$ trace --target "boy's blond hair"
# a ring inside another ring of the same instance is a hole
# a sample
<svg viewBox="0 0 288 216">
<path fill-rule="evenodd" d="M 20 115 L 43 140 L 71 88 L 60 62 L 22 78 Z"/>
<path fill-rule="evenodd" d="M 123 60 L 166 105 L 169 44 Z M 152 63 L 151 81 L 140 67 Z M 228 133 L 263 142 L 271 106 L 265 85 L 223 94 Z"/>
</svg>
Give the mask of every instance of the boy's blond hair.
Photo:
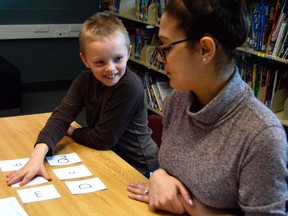
<svg viewBox="0 0 288 216">
<path fill-rule="evenodd" d="M 120 19 L 113 15 L 107 13 L 101 12 L 100 12 L 96 14 L 87 19 L 82 26 L 79 34 L 79 38 L 80 52 L 84 53 L 85 49 L 85 45 L 88 43 L 98 40 L 103 40 L 108 38 L 114 37 L 120 34 L 124 39 L 125 40 L 125 44 L 128 50 L 130 49 L 130 42 L 129 35 L 125 27 Z"/>
</svg>

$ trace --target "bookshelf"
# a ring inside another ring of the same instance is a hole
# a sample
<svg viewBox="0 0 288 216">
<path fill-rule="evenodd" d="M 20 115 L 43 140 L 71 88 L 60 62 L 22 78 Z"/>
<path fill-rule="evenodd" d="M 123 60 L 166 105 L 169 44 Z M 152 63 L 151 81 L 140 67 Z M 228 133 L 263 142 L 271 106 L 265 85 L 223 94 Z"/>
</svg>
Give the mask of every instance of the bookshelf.
<svg viewBox="0 0 288 216">
<path fill-rule="evenodd" d="M 279 57 L 271 55 L 272 54 L 269 54 L 257 51 L 254 50 L 248 46 L 244 46 L 242 47 L 238 47 L 237 49 L 238 51 L 253 55 L 261 58 L 268 59 L 283 63 L 288 64 L 288 59 L 279 58 Z"/>
<path fill-rule="evenodd" d="M 135 0 L 122 0 L 115 11 L 109 9 L 110 13 L 128 22 L 134 22 L 140 25 L 149 25 L 155 28 L 159 28 L 159 14 L 158 16 L 159 9 L 156 13 L 155 8 L 151 9 L 150 14 L 148 11 L 147 14 L 148 14 L 147 19 L 143 19 L 143 15 L 139 15 Z M 238 52 L 247 57 L 245 58 L 258 58 L 258 61 L 267 64 L 268 61 L 276 64 L 280 64 L 284 65 L 287 69 L 286 73 L 288 73 L 288 58 L 281 58 L 277 55 L 271 53 L 273 52 L 266 52 L 263 50 L 265 46 L 263 44 L 259 47 L 255 46 L 256 43 L 255 40 L 260 40 L 258 35 L 253 34 L 254 40 L 251 34 L 252 30 L 250 30 L 249 40 L 245 46 L 237 48 Z M 282 110 L 275 112 L 276 115 L 281 121 L 284 126 L 288 127 L 288 96 L 286 100 L 282 98 L 276 100 L 281 102 L 284 107 Z M 159 69 L 153 65 L 151 65 L 147 59 L 144 61 L 141 59 L 136 59 L 133 55 L 130 57 L 130 61 L 143 66 L 150 70 L 151 70 L 162 75 L 166 75 L 166 71 Z M 148 109 L 153 112 L 159 115 L 162 115 L 162 112 L 157 109 L 153 109 L 148 104 Z M 284 2 L 288 1 L 288 0 L 272 0 L 272 5 L 278 2 Z M 258 3 L 263 3 L 266 1 L 259 0 Z M 258 15 L 261 16 L 261 10 Z M 258 1 L 250 1 L 253 3 Z M 248 4 L 249 8 L 252 6 Z M 257 6 L 251 5 L 255 8 Z M 252 23 L 250 25 L 252 29 Z M 261 29 L 258 29 L 260 33 Z M 252 17 L 250 21 L 252 22 Z M 286 30 L 287 32 L 288 26 Z M 254 43 L 250 42 L 253 41 Z"/>
<path fill-rule="evenodd" d="M 150 64 L 144 62 L 140 60 L 135 59 L 134 57 L 130 57 L 129 60 L 141 65 L 145 66 L 147 69 L 150 69 L 155 71 L 164 75 L 166 75 L 166 72 L 163 70 L 159 69 L 156 67 Z"/>
<path fill-rule="evenodd" d="M 140 28 L 144 26 L 148 26 L 150 30 L 154 28 L 158 35 L 159 20 L 158 13 L 158 7 L 155 3 L 150 5 L 147 9 L 147 15 L 142 15 L 137 12 L 136 0 L 123 0 L 112 6 L 108 6 L 108 12 L 118 17 L 123 20 L 124 24 L 127 28 L 127 24 L 132 23 L 136 24 L 136 28 Z M 147 73 L 155 73 L 160 76 L 163 76 L 168 78 L 165 71 L 157 66 L 150 63 L 151 58 L 153 53 L 149 50 L 155 50 L 157 46 L 151 47 L 148 46 L 145 52 L 143 46 L 141 52 L 139 59 L 139 53 L 137 56 L 134 51 L 135 49 L 135 38 L 131 39 L 132 49 L 132 54 L 129 59 L 130 62 L 138 65 L 144 67 Z M 147 104 L 148 110 L 158 115 L 162 115 L 162 110 L 158 108 L 153 108 L 149 103 L 148 97 L 148 93 L 146 91 Z M 129 26 L 128 31 L 129 33 Z"/>
<path fill-rule="evenodd" d="M 271 87 L 273 86 L 271 103 L 265 103 L 262 98 L 266 96 L 265 88 L 269 90 L 267 81 L 263 87 L 260 86 L 258 92 L 254 92 L 258 99 L 268 106 L 276 115 L 281 121 L 284 126 L 288 127 L 288 55 L 284 55 L 288 50 L 288 26 L 287 22 L 288 14 L 288 0 L 249 0 L 247 3 L 247 8 L 250 15 L 250 19 L 249 21 L 250 27 L 247 42 L 244 46 L 237 48 L 238 52 L 244 55 L 248 58 L 255 59 L 256 64 L 255 68 L 259 66 L 263 71 L 267 69 L 273 71 L 268 77 L 274 82 Z M 282 79 L 283 73 L 286 78 Z M 275 84 L 280 84 L 275 87 Z"/>
<path fill-rule="evenodd" d="M 252 73 L 251 71 L 256 72 L 249 78 L 251 79 L 249 84 L 254 92 L 255 96 L 262 102 L 272 110 L 280 120 L 285 127 L 288 127 L 288 78 L 287 80 L 288 74 L 288 60 L 273 56 L 273 55 L 256 51 L 250 48 L 245 46 L 246 47 L 241 47 L 237 48 L 238 52 L 241 56 L 245 56 L 251 64 L 248 68 L 244 69 L 247 73 Z M 265 90 L 267 86 L 267 80 L 265 85 L 261 88 L 261 81 L 259 81 L 259 88 L 257 92 L 255 92 L 254 85 L 250 82 L 254 82 L 256 78 L 253 78 L 258 71 L 261 71 L 261 78 L 263 69 L 267 73 L 263 79 L 268 76 L 268 70 L 270 73 L 270 81 L 271 81 L 269 85 L 272 91 L 272 97 L 269 103 L 267 105 L 267 101 L 264 100 L 264 96 L 265 92 L 271 90 Z M 276 83 L 277 87 L 280 82 L 279 76 L 286 76 L 286 79 L 281 83 L 285 82 L 284 85 L 286 84 L 286 89 L 278 89 L 274 87 Z M 245 60 L 239 60 L 242 62 L 238 65 L 241 72 L 241 64 Z M 255 69 L 255 65 L 260 67 Z M 243 79 L 243 75 L 241 74 Z"/>
</svg>

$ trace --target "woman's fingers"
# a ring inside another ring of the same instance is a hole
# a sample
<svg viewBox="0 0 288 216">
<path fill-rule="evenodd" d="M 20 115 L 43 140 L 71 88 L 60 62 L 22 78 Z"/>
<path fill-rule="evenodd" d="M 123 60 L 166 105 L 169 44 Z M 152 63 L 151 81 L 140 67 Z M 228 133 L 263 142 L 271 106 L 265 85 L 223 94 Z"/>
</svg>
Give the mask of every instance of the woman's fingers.
<svg viewBox="0 0 288 216">
<path fill-rule="evenodd" d="M 149 203 L 149 197 L 146 195 L 141 195 L 140 193 L 140 195 L 132 193 L 130 193 L 129 195 L 128 193 L 128 197 L 132 199 L 146 203 Z"/>
<path fill-rule="evenodd" d="M 132 193 L 128 194 L 128 197 L 135 200 L 147 203 L 149 203 L 149 185 L 145 183 L 130 183 L 128 186 L 127 190 Z"/>
</svg>

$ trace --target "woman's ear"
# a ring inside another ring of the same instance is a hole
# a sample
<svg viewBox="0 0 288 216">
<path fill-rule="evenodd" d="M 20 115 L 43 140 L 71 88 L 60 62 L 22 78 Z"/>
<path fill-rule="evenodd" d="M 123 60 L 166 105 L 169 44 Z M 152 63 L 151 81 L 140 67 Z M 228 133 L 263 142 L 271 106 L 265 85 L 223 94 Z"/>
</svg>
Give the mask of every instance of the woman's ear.
<svg viewBox="0 0 288 216">
<path fill-rule="evenodd" d="M 80 58 L 84 64 L 87 68 L 91 68 L 90 67 L 83 53 L 80 52 Z"/>
<path fill-rule="evenodd" d="M 205 36 L 200 39 L 200 40 L 202 63 L 206 64 L 207 63 L 212 62 L 210 61 L 214 58 L 216 51 L 216 46 L 215 42 L 212 37 L 206 36 Z"/>
</svg>

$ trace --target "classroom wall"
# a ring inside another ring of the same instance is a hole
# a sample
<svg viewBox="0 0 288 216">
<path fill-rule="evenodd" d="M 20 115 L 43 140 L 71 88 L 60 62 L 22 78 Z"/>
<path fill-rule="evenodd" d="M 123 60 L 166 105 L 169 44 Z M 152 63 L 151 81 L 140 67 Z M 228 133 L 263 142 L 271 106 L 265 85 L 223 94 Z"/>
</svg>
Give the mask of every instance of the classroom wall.
<svg viewBox="0 0 288 216">
<path fill-rule="evenodd" d="M 0 56 L 2 56 L 17 67 L 21 73 L 22 84 L 44 82 L 67 80 L 71 80 L 85 68 L 79 57 L 78 38 L 47 38 L 45 39 L 12 39 L 0 40 Z M 45 24 L 58 24 L 83 23 L 89 17 L 98 11 L 99 5 L 99 0 L 0 0 L 0 25 L 16 25 Z"/>
</svg>

